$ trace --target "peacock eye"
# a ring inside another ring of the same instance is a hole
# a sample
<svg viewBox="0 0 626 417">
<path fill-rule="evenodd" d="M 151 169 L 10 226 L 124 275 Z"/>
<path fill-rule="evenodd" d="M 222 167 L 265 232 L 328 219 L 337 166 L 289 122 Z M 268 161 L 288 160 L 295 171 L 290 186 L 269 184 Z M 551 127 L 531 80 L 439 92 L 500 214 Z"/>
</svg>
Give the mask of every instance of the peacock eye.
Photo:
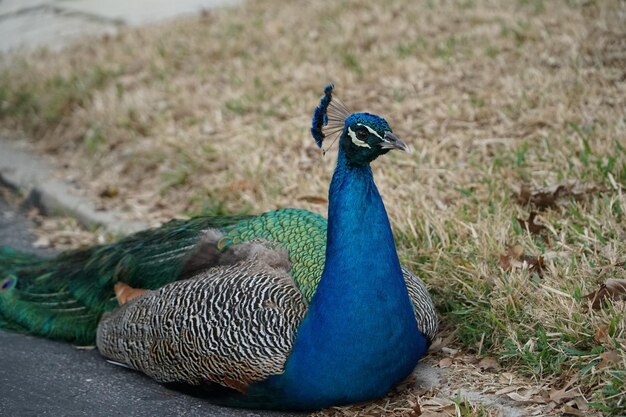
<svg viewBox="0 0 626 417">
<path fill-rule="evenodd" d="M 357 128 L 356 135 L 358 140 L 364 141 L 366 140 L 368 136 L 368 132 L 366 129 L 362 128 L 358 129 Z"/>
</svg>

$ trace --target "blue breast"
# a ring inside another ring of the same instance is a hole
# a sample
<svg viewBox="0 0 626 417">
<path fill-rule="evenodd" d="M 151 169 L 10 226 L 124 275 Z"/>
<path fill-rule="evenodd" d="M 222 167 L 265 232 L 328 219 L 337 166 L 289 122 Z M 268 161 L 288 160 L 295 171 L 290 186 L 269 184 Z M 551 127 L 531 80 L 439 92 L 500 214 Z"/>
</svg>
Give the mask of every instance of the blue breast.
<svg viewBox="0 0 626 417">
<path fill-rule="evenodd" d="M 285 372 L 259 385 L 259 391 L 272 390 L 287 408 L 314 409 L 332 405 L 352 403 L 381 397 L 410 374 L 427 349 L 427 339 L 418 330 L 402 274 L 392 233 L 384 206 L 374 183 L 369 166 L 349 167 L 340 152 L 337 168 L 330 187 L 328 237 L 325 268 L 318 288 L 297 334 L 293 350 L 287 362 Z M 249 394 L 255 394 L 253 386 Z"/>
<path fill-rule="evenodd" d="M 236 405 L 280 409 L 302 409 L 309 410 L 379 398 L 410 374 L 427 349 L 427 339 L 418 329 L 396 252 L 395 244 L 385 209 L 372 177 L 369 166 L 349 167 L 341 151 L 330 189 L 328 231 L 326 262 L 320 283 L 297 333 L 292 351 L 287 361 L 284 373 L 250 386 L 245 396 L 237 398 Z"/>
</svg>

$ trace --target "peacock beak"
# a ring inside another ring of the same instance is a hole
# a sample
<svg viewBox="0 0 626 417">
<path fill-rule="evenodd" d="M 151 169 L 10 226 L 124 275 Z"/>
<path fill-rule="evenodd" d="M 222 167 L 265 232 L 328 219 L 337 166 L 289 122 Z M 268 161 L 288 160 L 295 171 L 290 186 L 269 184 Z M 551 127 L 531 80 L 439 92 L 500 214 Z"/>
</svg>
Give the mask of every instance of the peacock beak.
<svg viewBox="0 0 626 417">
<path fill-rule="evenodd" d="M 380 147 L 384 149 L 397 149 L 408 153 L 412 152 L 411 148 L 405 143 L 399 139 L 396 135 L 391 132 L 385 132 L 383 141 L 380 143 Z"/>
</svg>

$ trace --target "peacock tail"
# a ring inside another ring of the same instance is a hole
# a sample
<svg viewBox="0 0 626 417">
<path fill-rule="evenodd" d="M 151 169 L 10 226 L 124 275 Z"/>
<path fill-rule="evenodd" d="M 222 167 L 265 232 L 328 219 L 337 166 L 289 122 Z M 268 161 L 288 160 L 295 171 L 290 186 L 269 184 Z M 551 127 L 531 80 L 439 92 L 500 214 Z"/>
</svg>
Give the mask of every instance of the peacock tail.
<svg viewBox="0 0 626 417">
<path fill-rule="evenodd" d="M 95 330 L 101 314 L 117 306 L 113 291 L 113 284 L 118 281 L 126 281 L 152 288 L 157 288 L 175 279 L 184 263 L 185 254 L 199 239 L 202 231 L 211 225 L 199 220 L 193 220 L 188 222 L 173 221 L 158 229 L 141 232 L 114 244 L 73 251 L 65 252 L 54 258 L 40 258 L 31 256 L 29 262 L 22 257 L 3 256 L 0 262 L 0 275 L 12 281 L 12 285 L 0 293 L 0 314 L 4 321 L 17 325 L 32 334 L 79 344 L 94 344 Z"/>
</svg>

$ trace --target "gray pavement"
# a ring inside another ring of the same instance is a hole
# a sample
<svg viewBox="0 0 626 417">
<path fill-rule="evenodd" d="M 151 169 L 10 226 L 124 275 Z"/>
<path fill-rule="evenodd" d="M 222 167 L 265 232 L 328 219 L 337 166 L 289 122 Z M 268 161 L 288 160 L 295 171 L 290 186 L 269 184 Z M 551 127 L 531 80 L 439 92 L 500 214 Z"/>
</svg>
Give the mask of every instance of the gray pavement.
<svg viewBox="0 0 626 417">
<path fill-rule="evenodd" d="M 25 250 L 42 255 L 49 255 L 50 253 L 32 247 L 33 238 L 28 231 L 27 220 L 14 209 L 10 207 L 2 198 L 2 194 L 0 194 L 0 245 L 7 245 L 21 250 Z"/>
<path fill-rule="evenodd" d="M 71 0 L 0 0 L 0 52 L 5 52 L 25 47 L 38 47 L 43 46 L 53 49 L 59 49 L 77 36 L 113 34 L 123 25 L 142 25 L 178 16 L 192 14 L 203 10 L 236 3 L 236 0 Z"/>
<path fill-rule="evenodd" d="M 24 335 L 0 331 L 0 356 L 2 360 L 0 375 L 0 417 L 34 417 L 38 416 L 75 417 L 81 416 L 96 417 L 124 416 L 129 417 L 179 416 L 192 417 L 222 416 L 230 417 L 277 416 L 291 416 L 286 414 L 230 409 L 215 406 L 206 401 L 170 390 L 139 373 L 109 363 L 94 350 L 82 350 L 67 344 Z M 32 248 L 33 237 L 28 231 L 28 221 L 16 210 L 0 198 L 0 245 L 7 245 L 45 255 L 52 254 Z"/>
</svg>

